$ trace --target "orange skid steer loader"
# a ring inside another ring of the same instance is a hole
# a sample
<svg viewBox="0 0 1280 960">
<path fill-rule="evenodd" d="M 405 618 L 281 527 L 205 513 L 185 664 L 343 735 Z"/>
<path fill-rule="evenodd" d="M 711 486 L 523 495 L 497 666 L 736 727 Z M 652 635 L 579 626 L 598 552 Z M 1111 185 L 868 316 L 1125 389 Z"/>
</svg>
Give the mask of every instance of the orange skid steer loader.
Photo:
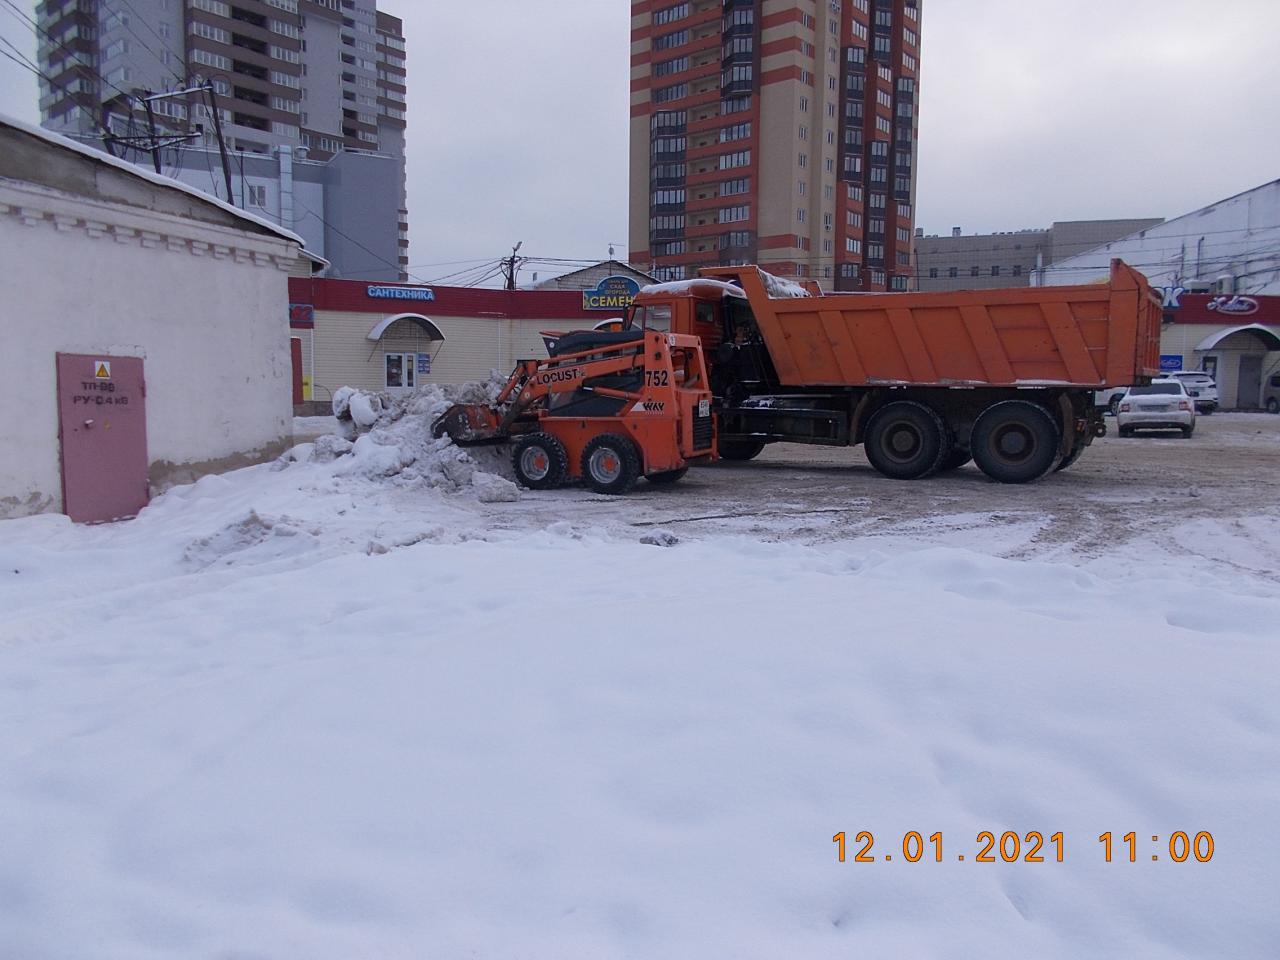
<svg viewBox="0 0 1280 960">
<path fill-rule="evenodd" d="M 493 404 L 457 404 L 433 423 L 434 437 L 448 435 L 459 445 L 514 441 L 513 464 L 518 482 L 531 489 L 551 489 L 568 480 L 584 480 L 596 493 L 625 494 L 642 475 L 653 484 L 673 483 L 685 475 L 690 462 L 715 458 L 711 391 L 699 337 L 656 331 L 589 331 L 547 336 L 549 358 L 521 360 Z"/>
</svg>

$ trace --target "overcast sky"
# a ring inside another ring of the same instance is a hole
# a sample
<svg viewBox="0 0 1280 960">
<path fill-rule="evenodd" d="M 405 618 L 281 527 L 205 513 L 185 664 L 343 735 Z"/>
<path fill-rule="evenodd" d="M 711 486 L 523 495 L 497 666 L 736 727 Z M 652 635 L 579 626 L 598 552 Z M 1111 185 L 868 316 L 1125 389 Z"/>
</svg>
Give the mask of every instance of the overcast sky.
<svg viewBox="0 0 1280 960">
<path fill-rule="evenodd" d="M 1280 2 L 1267 0 L 1073 0 L 1051 4 L 1017 0 L 924 0 L 922 25 L 920 145 L 917 225 L 938 234 L 960 225 L 967 233 L 1046 226 L 1054 220 L 1174 216 L 1280 177 Z M 432 280 L 460 267 L 445 262 L 499 257 L 523 240 L 522 255 L 571 259 L 604 258 L 612 241 L 624 253 L 627 236 L 629 5 L 625 0 L 476 0 L 448 4 L 425 0 L 383 0 L 386 11 L 404 18 L 409 60 L 409 200 L 413 273 Z M 0 111 L 37 120 L 35 78 L 0 57 Z M 34 38 L 0 1 L 0 35 L 33 55 Z"/>
</svg>

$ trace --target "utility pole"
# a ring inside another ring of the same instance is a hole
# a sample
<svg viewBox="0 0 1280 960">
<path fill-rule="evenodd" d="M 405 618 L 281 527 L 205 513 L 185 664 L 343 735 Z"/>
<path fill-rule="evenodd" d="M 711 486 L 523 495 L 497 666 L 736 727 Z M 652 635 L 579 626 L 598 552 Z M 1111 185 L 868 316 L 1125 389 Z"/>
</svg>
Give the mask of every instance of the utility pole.
<svg viewBox="0 0 1280 960">
<path fill-rule="evenodd" d="M 152 156 L 154 169 L 157 174 L 162 174 L 161 164 L 154 113 L 150 98 L 152 93 L 148 90 L 142 100 L 147 120 L 150 143 L 150 152 Z"/>
<path fill-rule="evenodd" d="M 518 270 L 519 261 L 516 255 L 522 244 L 522 240 L 513 247 L 511 256 L 503 261 L 503 270 L 506 280 L 505 289 L 510 290 L 516 290 L 516 274 Z"/>
<path fill-rule="evenodd" d="M 211 83 L 206 83 L 203 88 L 207 99 L 213 122 L 220 153 L 227 195 L 227 204 L 234 204 L 229 161 L 220 121 L 215 91 Z"/>
</svg>

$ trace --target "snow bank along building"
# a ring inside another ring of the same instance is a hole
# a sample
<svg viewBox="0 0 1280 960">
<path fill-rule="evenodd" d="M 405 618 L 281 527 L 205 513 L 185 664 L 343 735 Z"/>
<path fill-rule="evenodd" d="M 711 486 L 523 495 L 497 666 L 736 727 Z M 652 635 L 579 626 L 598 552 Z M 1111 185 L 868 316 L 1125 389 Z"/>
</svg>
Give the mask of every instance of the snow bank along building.
<svg viewBox="0 0 1280 960">
<path fill-rule="evenodd" d="M 648 277 L 629 271 L 602 276 L 586 288 L 498 290 L 456 287 L 370 283 L 362 281 L 295 277 L 289 281 L 289 320 L 299 375 L 294 398 L 312 412 L 326 412 L 333 392 L 343 385 L 403 395 L 429 383 L 454 384 L 485 379 L 494 371 L 506 376 L 520 359 L 547 355 L 541 332 L 587 329 L 621 316 Z"/>
<path fill-rule="evenodd" d="M 1224 408 L 1259 408 L 1266 383 L 1280 372 L 1280 184 L 1280 179 L 1052 264 L 1032 284 L 1057 285 L 1106 281 L 1110 260 L 1118 256 L 1144 273 L 1163 294 L 1165 304 L 1162 365 L 1169 369 L 1203 369 L 1215 376 Z"/>
<path fill-rule="evenodd" d="M 104 520 L 134 515 L 156 489 L 207 473 L 273 458 L 291 442 L 291 368 L 287 325 L 282 313 L 289 275 L 308 276 L 312 265 L 297 235 L 191 188 L 44 130 L 0 117 L 0 245 L 6 260 L 0 283 L 4 331 L 0 362 L 0 387 L 8 414 L 0 425 L 0 519 L 61 510 L 76 520 Z"/>
</svg>

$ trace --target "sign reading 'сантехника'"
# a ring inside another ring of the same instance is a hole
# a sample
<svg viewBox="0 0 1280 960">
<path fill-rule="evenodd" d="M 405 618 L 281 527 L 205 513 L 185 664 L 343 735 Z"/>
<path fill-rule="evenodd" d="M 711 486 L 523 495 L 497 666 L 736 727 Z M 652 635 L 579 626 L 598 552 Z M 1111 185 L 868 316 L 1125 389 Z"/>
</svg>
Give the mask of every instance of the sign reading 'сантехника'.
<svg viewBox="0 0 1280 960">
<path fill-rule="evenodd" d="M 416 288 L 370 285 L 365 292 L 370 298 L 417 301 L 435 301 L 435 295 L 431 288 Z"/>
</svg>

